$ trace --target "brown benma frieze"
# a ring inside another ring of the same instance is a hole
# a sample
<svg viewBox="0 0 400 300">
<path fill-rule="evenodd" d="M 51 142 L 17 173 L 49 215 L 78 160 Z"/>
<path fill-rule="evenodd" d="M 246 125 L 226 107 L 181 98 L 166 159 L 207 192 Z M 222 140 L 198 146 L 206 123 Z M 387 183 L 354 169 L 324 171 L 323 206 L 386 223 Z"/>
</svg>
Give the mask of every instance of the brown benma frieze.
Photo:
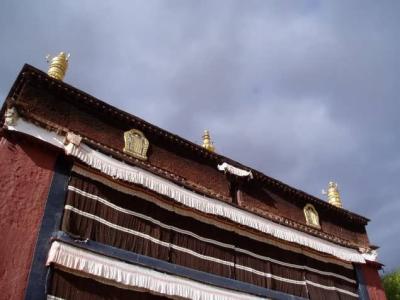
<svg viewBox="0 0 400 300">
<path fill-rule="evenodd" d="M 297 222 L 292 218 L 282 216 L 280 211 L 272 213 L 266 208 L 259 209 L 253 202 L 241 201 L 237 204 L 229 203 L 233 206 L 244 209 L 262 217 L 266 218 L 275 222 L 295 229 L 330 241 L 340 245 L 356 249 L 362 246 L 364 247 L 368 245 L 368 240 L 366 234 L 360 242 L 355 233 L 350 231 L 354 235 L 350 236 L 343 234 L 343 227 L 340 234 L 334 235 L 330 234 L 329 231 L 321 231 L 306 225 L 302 222 Z M 93 148 L 110 155 L 117 159 L 124 160 L 135 166 L 138 166 L 150 172 L 160 176 L 166 178 L 199 194 L 214 198 L 226 202 L 231 202 L 229 198 L 223 196 L 215 192 L 167 171 L 156 167 L 146 162 L 130 157 L 123 153 L 83 136 L 82 138 L 85 143 Z M 56 132 L 59 134 L 64 135 L 68 132 L 68 128 L 62 128 L 56 124 L 40 118 L 28 113 L 20 108 L 20 113 L 22 117 L 38 126 L 45 128 L 50 131 Z M 291 213 L 292 215 L 297 210 L 292 210 Z M 244 198 L 246 197 L 244 192 Z"/>
<path fill-rule="evenodd" d="M 220 155 L 206 150 L 199 146 L 109 105 L 64 83 L 49 77 L 44 73 L 26 64 L 18 77 L 2 109 L 3 117 L 6 105 L 14 105 L 26 117 L 59 129 L 66 131 L 70 130 L 84 137 L 85 142 L 105 153 L 111 154 L 117 158 L 142 167 L 185 186 L 199 193 L 227 202 L 231 202 L 230 183 L 226 175 L 216 169 L 216 165 L 223 162 L 227 162 L 242 169 L 251 170 L 254 177 L 251 183 L 245 183 L 240 188 L 243 196 L 240 203 L 233 204 L 275 221 L 332 241 L 336 243 L 348 246 L 367 245 L 368 241 L 365 230 L 368 219 L 343 209 L 337 208 L 328 203 Z M 150 142 L 150 147 L 148 153 L 148 161 L 140 161 L 121 152 L 124 146 L 123 132 L 133 128 L 142 131 Z M 279 196 L 274 206 L 264 201 L 255 204 L 246 191 L 253 183 L 272 191 Z M 321 230 L 315 229 L 305 225 L 304 216 L 299 213 L 306 203 L 311 203 L 315 206 L 321 217 Z"/>
</svg>

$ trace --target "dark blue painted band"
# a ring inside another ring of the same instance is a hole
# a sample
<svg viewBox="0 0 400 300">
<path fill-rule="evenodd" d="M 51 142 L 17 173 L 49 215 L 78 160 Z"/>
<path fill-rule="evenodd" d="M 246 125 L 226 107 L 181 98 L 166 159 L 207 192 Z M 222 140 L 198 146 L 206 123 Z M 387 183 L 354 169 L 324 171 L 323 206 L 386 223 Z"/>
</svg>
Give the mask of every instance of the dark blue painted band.
<svg viewBox="0 0 400 300">
<path fill-rule="evenodd" d="M 47 269 L 45 264 L 50 246 L 50 240 L 53 234 L 59 230 L 64 204 L 71 167 L 71 165 L 62 154 L 57 159 L 55 164 L 54 173 L 50 187 L 48 196 L 35 248 L 32 264 L 29 275 L 27 288 L 25 292 L 25 299 L 34 300 L 45 299 L 46 295 L 46 285 Z"/>
<path fill-rule="evenodd" d="M 370 300 L 365 280 L 361 267 L 362 266 L 358 264 L 354 264 L 355 272 L 356 270 L 356 275 L 358 286 L 359 299 L 364 300 Z"/>
<path fill-rule="evenodd" d="M 118 259 L 126 262 L 139 265 L 159 271 L 183 277 L 203 283 L 241 292 L 274 299 L 285 300 L 299 300 L 303 298 L 291 295 L 285 293 L 264 288 L 251 284 L 227 278 L 204 272 L 181 266 L 157 259 L 141 255 L 131 252 L 93 241 L 87 241 L 75 240 L 64 232 L 60 231 L 54 237 L 54 239 L 73 245 L 80 248 L 86 249 L 99 254 Z"/>
</svg>

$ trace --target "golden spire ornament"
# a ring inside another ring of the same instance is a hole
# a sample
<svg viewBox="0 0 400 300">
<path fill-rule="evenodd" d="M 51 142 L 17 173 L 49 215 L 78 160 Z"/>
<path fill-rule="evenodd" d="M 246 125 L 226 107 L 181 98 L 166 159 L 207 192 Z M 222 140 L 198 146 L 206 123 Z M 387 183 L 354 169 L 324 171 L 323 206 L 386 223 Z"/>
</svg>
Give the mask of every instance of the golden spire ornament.
<svg viewBox="0 0 400 300">
<path fill-rule="evenodd" d="M 339 192 L 338 185 L 337 183 L 331 181 L 331 182 L 328 183 L 328 188 L 327 192 L 323 191 L 323 194 L 326 194 L 328 198 L 328 201 L 330 204 L 340 208 L 343 208 L 342 203 Z"/>
<path fill-rule="evenodd" d="M 211 140 L 210 135 L 208 130 L 204 130 L 203 138 L 203 142 L 202 147 L 212 152 L 216 151 L 212 141 Z"/>
<path fill-rule="evenodd" d="M 65 54 L 64 52 L 60 52 L 58 55 L 52 58 L 48 55 L 47 54 L 46 59 L 49 64 L 48 75 L 53 78 L 60 80 L 63 80 L 64 77 L 68 67 L 68 65 L 70 54 Z"/>
</svg>

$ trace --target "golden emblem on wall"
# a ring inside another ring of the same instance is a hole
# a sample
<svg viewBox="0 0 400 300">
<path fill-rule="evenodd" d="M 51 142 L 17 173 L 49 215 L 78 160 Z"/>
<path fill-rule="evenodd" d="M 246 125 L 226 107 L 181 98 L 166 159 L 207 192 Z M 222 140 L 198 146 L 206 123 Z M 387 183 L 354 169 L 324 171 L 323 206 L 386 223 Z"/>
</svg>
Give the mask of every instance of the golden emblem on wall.
<svg viewBox="0 0 400 300">
<path fill-rule="evenodd" d="M 147 151 L 149 147 L 149 142 L 141 131 L 135 129 L 131 129 L 131 130 L 125 132 L 124 134 L 125 146 L 123 150 L 126 153 L 136 158 L 143 160 L 147 160 Z"/>
<path fill-rule="evenodd" d="M 305 218 L 306 220 L 306 224 L 313 227 L 320 228 L 319 217 L 317 212 L 315 208 L 312 204 L 308 204 L 303 208 Z"/>
</svg>

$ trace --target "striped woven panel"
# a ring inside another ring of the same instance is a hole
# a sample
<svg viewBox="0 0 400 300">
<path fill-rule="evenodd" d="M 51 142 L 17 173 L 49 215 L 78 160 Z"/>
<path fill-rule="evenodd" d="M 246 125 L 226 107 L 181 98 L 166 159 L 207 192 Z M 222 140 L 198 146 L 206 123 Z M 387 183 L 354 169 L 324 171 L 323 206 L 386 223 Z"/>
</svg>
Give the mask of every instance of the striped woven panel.
<svg viewBox="0 0 400 300">
<path fill-rule="evenodd" d="M 269 244 L 260 242 L 197 219 L 193 216 L 184 216 L 174 212 L 174 206 L 162 207 L 148 197 L 140 197 L 133 189 L 131 193 L 123 193 L 105 184 L 73 173 L 69 185 L 62 225 L 62 230 L 77 238 L 88 239 L 190 268 L 280 291 L 293 295 L 314 299 L 354 299 L 358 297 L 354 270 L 336 264 L 322 262 L 305 255 L 285 250 Z"/>
</svg>

